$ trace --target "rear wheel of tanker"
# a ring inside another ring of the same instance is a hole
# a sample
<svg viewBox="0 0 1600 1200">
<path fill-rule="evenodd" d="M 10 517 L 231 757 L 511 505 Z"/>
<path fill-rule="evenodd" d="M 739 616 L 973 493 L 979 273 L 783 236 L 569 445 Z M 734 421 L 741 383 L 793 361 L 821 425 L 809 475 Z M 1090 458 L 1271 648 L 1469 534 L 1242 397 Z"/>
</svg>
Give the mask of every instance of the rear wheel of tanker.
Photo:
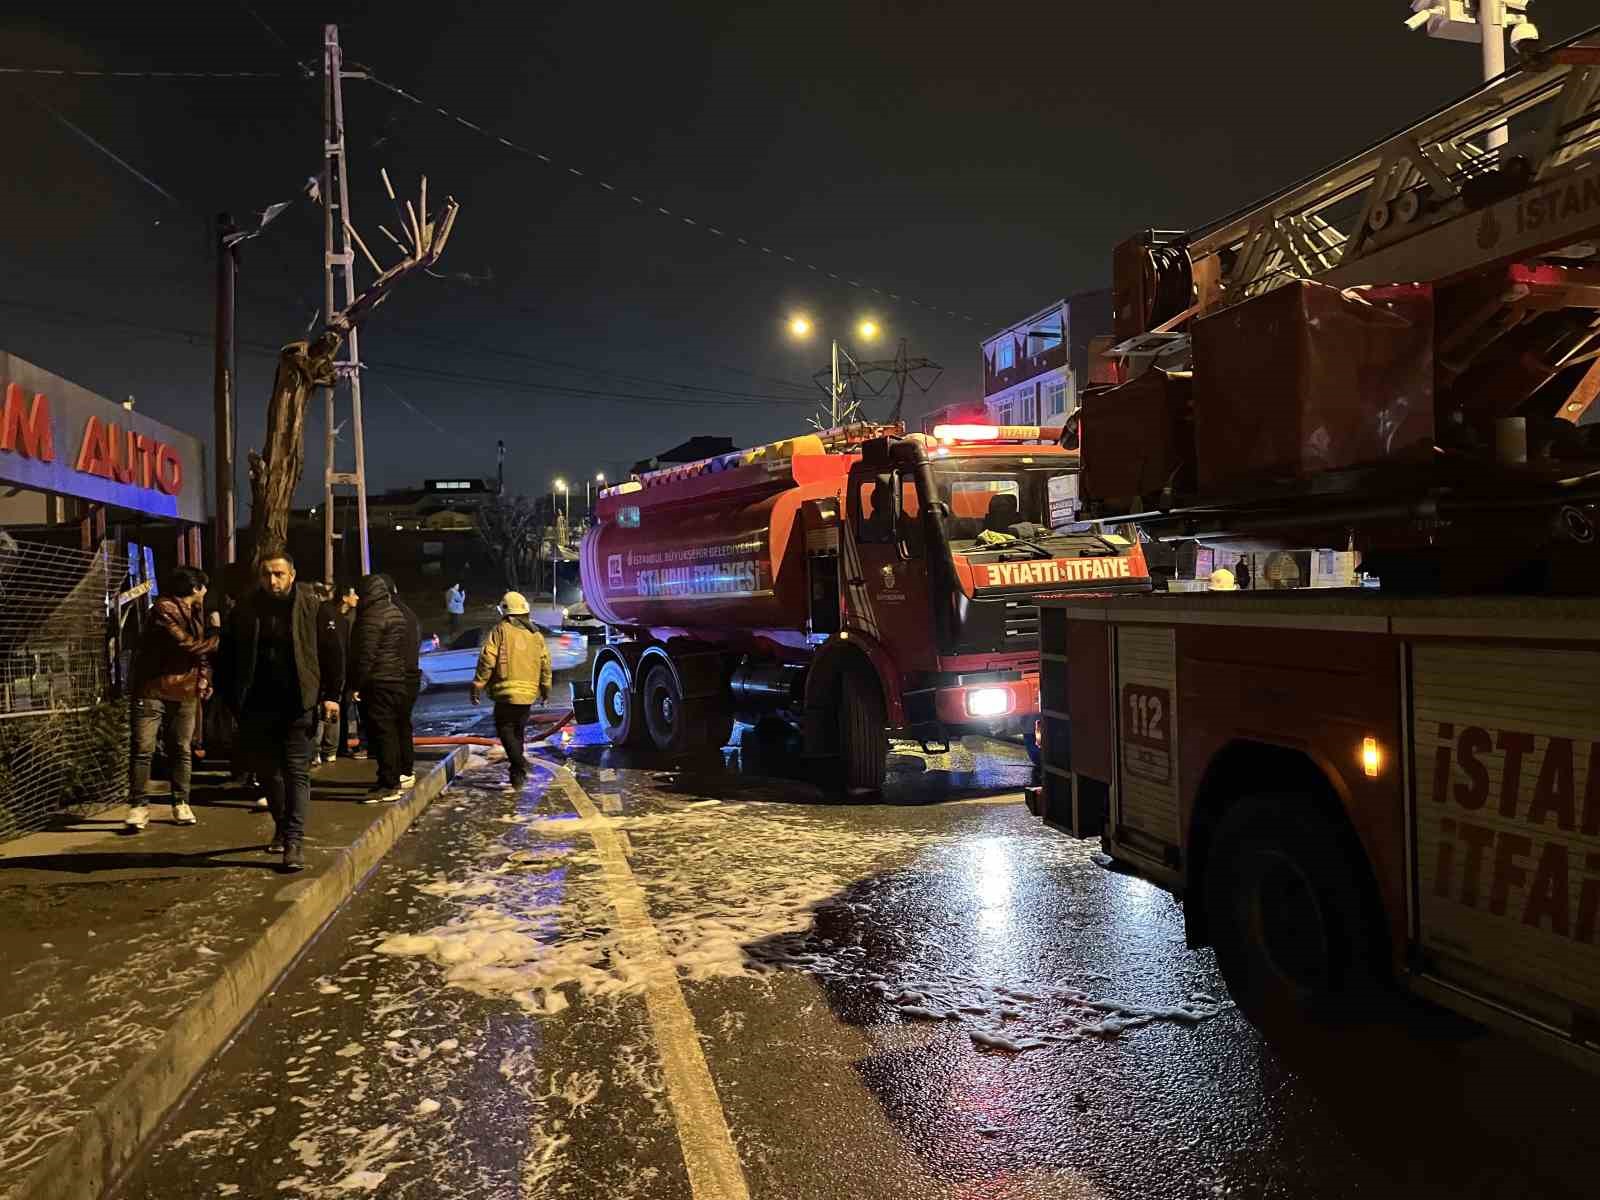
<svg viewBox="0 0 1600 1200">
<path fill-rule="evenodd" d="M 657 661 L 645 672 L 640 693 L 645 724 L 650 740 L 658 750 L 667 753 L 681 753 L 694 747 L 697 740 L 693 736 L 695 724 L 682 696 L 674 672 L 666 663 Z"/>
<path fill-rule="evenodd" d="M 602 666 L 595 681 L 595 700 L 603 733 L 611 744 L 620 747 L 640 746 L 645 736 L 645 725 L 639 697 L 629 685 L 627 673 L 621 662 L 611 659 Z"/>
<path fill-rule="evenodd" d="M 1286 794 L 1246 796 L 1228 809 L 1216 831 L 1206 866 L 1203 889 L 1206 919 L 1221 973 L 1242 1013 L 1263 1030 L 1289 1027 L 1306 1018 L 1323 1022 L 1359 1014 L 1381 990 L 1384 939 L 1376 925 L 1371 886 L 1355 863 L 1354 835 L 1322 815 L 1309 795 Z"/>
<path fill-rule="evenodd" d="M 869 796 L 882 791 L 887 769 L 886 721 L 882 697 L 876 679 L 862 669 L 853 667 L 843 671 L 839 680 L 837 786 L 847 797 Z"/>
</svg>

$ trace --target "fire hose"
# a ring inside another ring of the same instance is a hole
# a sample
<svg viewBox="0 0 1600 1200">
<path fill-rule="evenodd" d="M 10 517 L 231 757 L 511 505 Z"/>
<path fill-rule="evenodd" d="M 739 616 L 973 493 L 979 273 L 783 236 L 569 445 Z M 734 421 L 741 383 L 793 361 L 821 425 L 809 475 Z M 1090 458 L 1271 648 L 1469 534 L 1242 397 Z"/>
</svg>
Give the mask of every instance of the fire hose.
<svg viewBox="0 0 1600 1200">
<path fill-rule="evenodd" d="M 413 739 L 415 746 L 457 746 L 461 745 L 491 747 L 500 745 L 498 738 L 479 735 L 443 735 L 439 736 L 420 736 Z M 574 721 L 573 709 L 566 709 L 547 722 L 541 723 L 525 734 L 524 742 L 544 740 Z"/>
</svg>

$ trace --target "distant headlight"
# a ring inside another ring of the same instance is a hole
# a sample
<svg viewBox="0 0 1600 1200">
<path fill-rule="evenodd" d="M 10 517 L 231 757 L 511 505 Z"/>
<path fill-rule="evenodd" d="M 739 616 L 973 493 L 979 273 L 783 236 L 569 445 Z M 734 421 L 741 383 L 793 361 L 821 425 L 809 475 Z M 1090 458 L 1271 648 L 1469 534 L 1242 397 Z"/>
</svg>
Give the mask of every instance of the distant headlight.
<svg viewBox="0 0 1600 1200">
<path fill-rule="evenodd" d="M 1011 710 L 1012 700 L 1009 689 L 1001 688 L 978 688 L 968 692 L 965 700 L 967 715 L 974 717 L 994 717 L 1003 715 Z"/>
</svg>

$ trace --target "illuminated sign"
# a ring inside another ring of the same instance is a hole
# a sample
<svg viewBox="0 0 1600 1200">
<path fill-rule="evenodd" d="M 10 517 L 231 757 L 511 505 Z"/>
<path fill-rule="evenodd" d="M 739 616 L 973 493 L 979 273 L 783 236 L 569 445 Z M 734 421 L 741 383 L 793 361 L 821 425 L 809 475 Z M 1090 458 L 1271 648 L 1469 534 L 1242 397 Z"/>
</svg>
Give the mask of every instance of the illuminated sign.
<svg viewBox="0 0 1600 1200">
<path fill-rule="evenodd" d="M 70 496 L 153 515 L 202 524 L 207 518 L 203 445 L 197 439 L 94 394 L 11 355 L 0 355 L 0 483 Z"/>
</svg>

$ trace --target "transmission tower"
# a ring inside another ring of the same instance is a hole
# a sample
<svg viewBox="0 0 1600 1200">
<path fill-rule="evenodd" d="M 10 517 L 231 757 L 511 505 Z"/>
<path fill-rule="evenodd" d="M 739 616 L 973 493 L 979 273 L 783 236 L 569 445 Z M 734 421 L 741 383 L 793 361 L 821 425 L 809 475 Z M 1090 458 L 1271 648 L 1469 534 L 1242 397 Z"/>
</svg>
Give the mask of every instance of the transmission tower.
<svg viewBox="0 0 1600 1200">
<path fill-rule="evenodd" d="M 834 424 L 846 424 L 859 418 L 862 402 L 884 397 L 892 384 L 895 389 L 895 399 L 886 423 L 895 424 L 901 422 L 908 383 L 915 386 L 925 395 L 942 374 L 944 368 L 927 357 L 909 357 L 906 339 L 901 338 L 894 358 L 859 362 L 846 353 L 840 352 L 837 363 L 816 372 L 812 377 L 824 393 L 836 397 Z"/>
</svg>

